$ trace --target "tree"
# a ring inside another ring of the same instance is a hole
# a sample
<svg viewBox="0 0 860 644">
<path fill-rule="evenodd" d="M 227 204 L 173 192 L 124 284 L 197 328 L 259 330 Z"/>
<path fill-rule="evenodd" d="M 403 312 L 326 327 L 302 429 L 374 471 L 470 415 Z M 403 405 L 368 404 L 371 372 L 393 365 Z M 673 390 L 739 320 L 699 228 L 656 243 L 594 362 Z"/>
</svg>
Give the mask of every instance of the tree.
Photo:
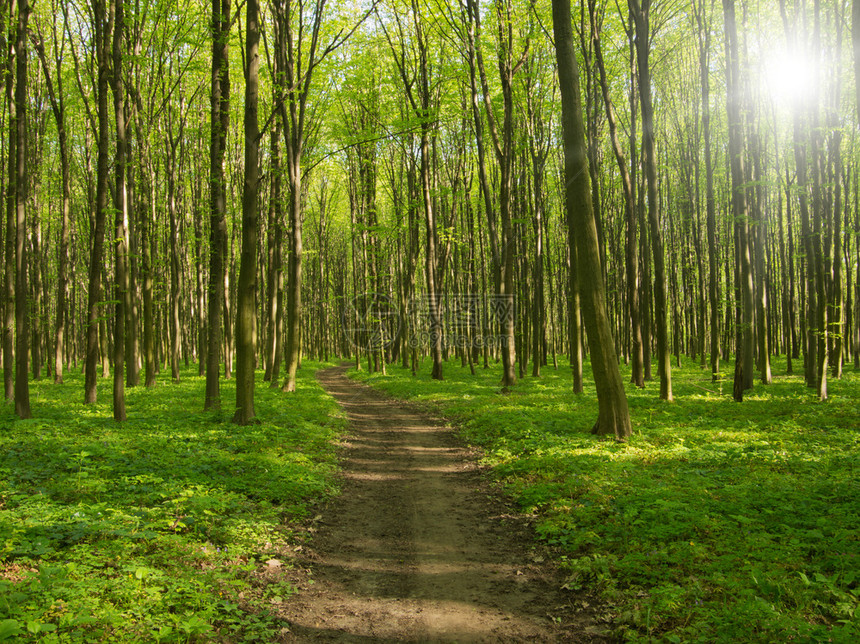
<svg viewBox="0 0 860 644">
<path fill-rule="evenodd" d="M 645 174 L 647 193 L 648 221 L 652 244 L 654 268 L 654 311 L 656 327 L 658 362 L 658 371 L 660 379 L 660 399 L 672 401 L 671 371 L 667 321 L 668 314 L 667 305 L 665 262 L 662 234 L 660 227 L 658 183 L 655 138 L 654 113 L 651 93 L 650 40 L 650 22 L 651 0 L 629 0 L 630 12 L 635 24 L 637 61 L 638 65 L 638 82 L 642 120 L 642 162 Z"/>
<path fill-rule="evenodd" d="M 230 0 L 213 0 L 211 21 L 212 55 L 210 103 L 210 227 L 209 250 L 210 261 L 209 274 L 208 328 L 206 386 L 204 409 L 220 409 L 220 365 L 222 334 L 222 306 L 224 298 L 226 233 L 226 192 L 224 166 L 227 134 L 229 126 L 229 94 L 230 90 L 229 65 Z"/>
<path fill-rule="evenodd" d="M 403 19 L 395 12 L 393 17 L 398 34 L 398 42 L 393 41 L 384 22 L 381 23 L 384 31 L 411 110 L 420 127 L 420 184 L 425 218 L 425 273 L 429 319 L 431 351 L 433 362 L 431 378 L 441 380 L 443 376 L 442 323 L 442 305 L 439 288 L 437 215 L 432 190 L 433 165 L 432 146 L 433 131 L 435 126 L 432 118 L 434 94 L 432 71 L 425 23 L 417 0 L 411 0 L 410 11 L 412 22 L 412 32 L 408 38 L 404 31 Z"/>
<path fill-rule="evenodd" d="M 638 387 L 644 387 L 644 364 L 642 331 L 641 327 L 639 293 L 640 286 L 636 214 L 635 189 L 617 130 L 615 112 L 609 93 L 609 88 L 598 27 L 595 15 L 595 0 L 589 0 L 589 10 L 591 15 L 592 37 L 594 45 L 595 61 L 599 75 L 598 79 L 605 109 L 614 153 L 621 177 L 624 201 L 626 236 L 626 270 L 628 303 L 632 333 L 632 359 L 631 380 Z"/>
<path fill-rule="evenodd" d="M 6 41 L 7 32 L 5 21 L 0 26 L 0 36 L 6 58 L 4 72 L 5 103 L 9 106 L 6 202 L 4 257 L 4 307 L 2 344 L 5 400 L 14 401 L 14 359 L 15 307 L 15 242 L 17 231 L 16 215 L 17 203 L 17 140 L 18 136 L 16 115 L 15 82 L 16 48 Z M 17 41 L 16 29 L 15 2 L 8 2 L 9 13 L 8 34 Z"/>
<path fill-rule="evenodd" d="M 238 291 L 236 337 L 237 358 L 236 367 L 236 410 L 232 422 L 242 425 L 250 423 L 255 417 L 254 399 L 256 336 L 257 262 L 258 229 L 259 149 L 258 101 L 259 93 L 259 44 L 260 36 L 259 5 L 257 0 L 246 0 L 246 44 L 245 59 L 247 67 L 245 77 L 244 128 L 245 138 L 244 161 L 244 179 L 242 205 L 242 244 Z"/>
<path fill-rule="evenodd" d="M 97 117 L 98 125 L 95 211 L 92 233 L 88 287 L 85 381 L 84 401 L 89 404 L 97 402 L 97 364 L 100 353 L 99 340 L 99 315 L 104 252 L 104 240 L 108 201 L 108 171 L 109 133 L 108 94 L 110 74 L 109 40 L 113 27 L 113 11 L 108 13 L 105 0 L 93 0 L 93 14 L 97 72 Z"/>
<path fill-rule="evenodd" d="M 308 107 L 314 72 L 323 59 L 343 42 L 341 31 L 325 48 L 320 45 L 321 32 L 326 12 L 326 0 L 316 0 L 307 6 L 302 2 L 295 3 L 291 0 L 282 0 L 274 4 L 276 68 L 278 72 L 274 80 L 278 89 L 276 103 L 285 136 L 287 171 L 290 193 L 289 213 L 291 252 L 288 273 L 288 297 L 286 313 L 287 339 L 285 347 L 286 373 L 282 388 L 286 392 L 294 392 L 301 351 L 303 224 L 302 162 L 307 142 L 309 119 Z"/>
<path fill-rule="evenodd" d="M 115 178 L 114 191 L 115 196 L 114 213 L 114 253 L 115 275 L 114 290 L 115 308 L 113 364 L 114 368 L 113 381 L 113 416 L 116 421 L 126 421 L 124 377 L 126 326 L 130 300 L 127 257 L 128 245 L 128 198 L 126 181 L 127 139 L 125 89 L 123 79 L 123 40 L 125 28 L 124 7 L 124 0 L 114 0 L 113 65 L 111 81 L 113 94 L 116 130 Z"/>
<path fill-rule="evenodd" d="M 614 435 L 618 441 L 626 439 L 632 432 L 626 395 L 618 367 L 613 338 L 606 311 L 606 300 L 600 260 L 596 222 L 591 200 L 590 178 L 587 168 L 586 138 L 583 124 L 578 69 L 573 43 L 569 0 L 552 0 L 553 26 L 562 106 L 565 176 L 565 203 L 569 219 L 569 244 L 576 247 L 577 263 L 575 269 L 582 275 L 588 275 L 589 279 L 580 280 L 583 316 L 592 354 L 591 361 L 597 392 L 599 408 L 598 419 L 593 429 L 594 433 Z"/>
<path fill-rule="evenodd" d="M 739 341 L 737 346 L 734 390 L 736 400 L 740 401 L 743 391 L 751 387 L 754 352 L 752 327 L 754 307 L 753 294 L 753 270 L 751 254 L 747 198 L 747 185 L 745 167 L 745 149 L 741 116 L 741 82 L 734 0 L 723 0 L 726 45 L 727 107 L 729 130 L 729 149 L 732 191 L 732 214 L 734 219 L 736 251 L 739 262 L 738 271 L 738 291 L 740 295 L 740 324 L 737 331 Z"/>
<path fill-rule="evenodd" d="M 512 6 L 510 0 L 498 0 L 495 4 L 497 27 L 497 58 L 502 97 L 501 128 L 498 123 L 486 74 L 480 42 L 480 8 L 477 0 L 471 0 L 469 4 L 475 33 L 474 37 L 475 59 L 477 63 L 488 127 L 499 170 L 499 211 L 501 227 L 501 236 L 498 249 L 494 253 L 498 275 L 496 279 L 497 295 L 506 306 L 500 320 L 502 344 L 502 388 L 506 389 L 514 385 L 516 381 L 514 366 L 516 359 L 513 307 L 514 289 L 514 257 L 516 247 L 512 225 L 513 180 L 514 164 L 514 112 L 513 85 L 514 77 L 527 59 L 529 48 L 528 38 L 520 56 L 515 61 L 514 47 Z M 488 218 L 494 219 L 493 209 L 488 209 Z M 496 237 L 493 233 L 490 240 L 495 241 Z"/>
<path fill-rule="evenodd" d="M 695 0 L 694 9 L 697 31 L 697 38 L 702 107 L 702 128 L 703 132 L 706 181 L 706 221 L 708 245 L 709 273 L 710 335 L 710 364 L 712 381 L 719 379 L 719 360 L 720 356 L 719 337 L 720 328 L 719 323 L 720 304 L 718 295 L 719 287 L 718 256 L 716 237 L 716 207 L 714 189 L 714 175 L 711 145 L 710 72 L 710 42 L 711 32 L 710 23 L 706 15 L 705 0 Z"/>
<path fill-rule="evenodd" d="M 55 83 L 45 50 L 45 39 L 39 23 L 35 24 L 38 37 L 36 51 L 41 64 L 50 101 L 57 128 L 61 174 L 61 221 L 60 244 L 57 266 L 57 298 L 54 349 L 54 381 L 58 384 L 63 383 L 63 376 L 66 328 L 70 312 L 67 305 L 69 285 L 68 273 L 69 267 L 70 222 L 71 206 L 71 179 L 68 137 L 66 126 L 66 105 L 62 74 L 62 61 L 66 44 L 65 27 L 60 28 L 58 35 L 57 20 L 63 14 L 58 11 L 57 0 L 52 0 L 52 11 L 53 17 L 51 34 L 54 46 L 54 68 L 57 74 Z"/>
<path fill-rule="evenodd" d="M 16 171 L 15 192 L 16 214 L 15 268 L 16 274 L 15 290 L 17 295 L 15 305 L 16 341 L 15 414 L 23 420 L 31 417 L 28 374 L 29 364 L 29 337 L 30 315 L 27 299 L 28 288 L 27 275 L 27 223 L 26 214 L 29 181 L 27 165 L 27 100 L 28 94 L 27 79 L 27 33 L 30 8 L 28 0 L 18 0 L 18 12 L 16 46 L 15 120 L 16 134 Z"/>
</svg>

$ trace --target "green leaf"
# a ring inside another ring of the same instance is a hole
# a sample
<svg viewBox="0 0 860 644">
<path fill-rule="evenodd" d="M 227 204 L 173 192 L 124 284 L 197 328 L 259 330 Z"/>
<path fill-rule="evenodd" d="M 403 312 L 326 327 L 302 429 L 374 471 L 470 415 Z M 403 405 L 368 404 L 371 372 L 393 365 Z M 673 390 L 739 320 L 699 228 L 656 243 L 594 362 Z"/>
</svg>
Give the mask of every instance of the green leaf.
<svg viewBox="0 0 860 644">
<path fill-rule="evenodd" d="M 0 621 L 0 641 L 6 640 L 21 633 L 20 625 L 18 621 L 13 619 L 8 619 Z"/>
</svg>

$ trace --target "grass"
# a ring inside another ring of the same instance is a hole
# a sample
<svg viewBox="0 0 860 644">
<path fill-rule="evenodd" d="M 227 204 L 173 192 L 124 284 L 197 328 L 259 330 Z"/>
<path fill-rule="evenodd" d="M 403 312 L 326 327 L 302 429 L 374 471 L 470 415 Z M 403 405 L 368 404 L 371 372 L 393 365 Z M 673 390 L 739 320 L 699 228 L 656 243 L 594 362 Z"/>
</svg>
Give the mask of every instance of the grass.
<svg viewBox="0 0 860 644">
<path fill-rule="evenodd" d="M 606 606 L 606 626 L 618 639 L 641 642 L 860 642 L 860 485 L 857 478 L 860 441 L 860 374 L 850 370 L 841 381 L 830 382 L 831 401 L 818 404 L 799 376 L 776 376 L 771 386 L 756 385 L 740 405 L 731 400 L 731 382 L 712 384 L 708 373 L 688 361 L 673 370 L 675 403 L 660 402 L 656 379 L 643 390 L 627 386 L 635 435 L 625 444 L 599 439 L 589 433 L 598 412 L 592 381 L 583 396 L 572 395 L 569 369 L 545 369 L 541 378 L 525 378 L 507 395 L 499 392 L 499 367 L 471 376 L 468 369 L 447 362 L 443 382 L 430 380 L 428 363 L 414 379 L 407 371 L 391 366 L 388 376 L 352 374 L 395 395 L 431 405 L 455 423 L 467 440 L 483 447 L 485 464 L 526 512 L 535 513 L 538 535 L 554 546 L 568 577 L 566 587 L 598 593 Z M 774 373 L 784 373 L 786 364 L 776 361 Z"/>
<path fill-rule="evenodd" d="M 34 420 L 16 421 L 8 404 L 0 416 L 0 640 L 55 642 L 112 642 L 269 641 L 285 624 L 277 618 L 277 605 L 294 590 L 286 580 L 258 574 L 268 560 L 285 557 L 299 536 L 297 523 L 313 511 L 313 505 L 335 493 L 335 442 L 346 423 L 337 406 L 312 377 L 319 364 L 305 362 L 294 397 L 273 390 L 258 377 L 256 408 L 262 423 L 242 428 L 229 423 L 236 391 L 233 381 L 222 381 L 223 413 L 203 412 L 205 380 L 196 376 L 196 367 L 182 371 L 182 384 L 172 385 L 163 377 L 153 389 L 127 388 L 128 421 L 119 425 L 111 419 L 109 381 L 101 381 L 98 405 L 84 406 L 82 376 L 69 373 L 63 386 L 44 381 L 30 384 Z"/>
</svg>

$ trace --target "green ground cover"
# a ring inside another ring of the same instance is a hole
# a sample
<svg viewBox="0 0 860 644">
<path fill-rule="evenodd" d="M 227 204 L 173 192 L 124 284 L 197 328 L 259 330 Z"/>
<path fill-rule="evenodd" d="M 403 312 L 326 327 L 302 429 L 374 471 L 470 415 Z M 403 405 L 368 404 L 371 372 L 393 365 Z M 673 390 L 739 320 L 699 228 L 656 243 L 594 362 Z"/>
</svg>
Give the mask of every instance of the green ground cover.
<svg viewBox="0 0 860 644">
<path fill-rule="evenodd" d="M 319 386 L 312 375 L 320 364 L 305 362 L 294 397 L 272 391 L 259 374 L 255 408 L 263 423 L 242 428 L 229 423 L 235 396 L 234 381 L 222 381 L 223 414 L 202 412 L 205 380 L 196 376 L 196 367 L 182 371 L 182 384 L 174 385 L 162 379 L 154 389 L 127 388 L 128 421 L 119 425 L 111 419 L 109 381 L 102 381 L 98 406 L 84 406 L 82 376 L 70 373 L 59 387 L 46 380 L 30 384 L 35 419 L 16 422 L 7 404 L 0 415 L 0 640 L 55 642 L 111 642 L 266 641 L 283 626 L 271 608 L 294 590 L 287 582 L 263 583 L 258 571 L 293 539 L 296 522 L 313 511 L 313 505 L 335 493 L 336 441 L 346 423 L 335 402 Z"/>
<path fill-rule="evenodd" d="M 708 373 L 689 362 L 673 370 L 675 403 L 660 402 L 656 380 L 642 390 L 627 386 L 635 435 L 624 445 L 589 434 L 598 411 L 592 382 L 587 379 L 585 395 L 573 396 L 569 369 L 545 369 L 542 378 L 525 378 L 509 395 L 499 393 L 499 367 L 471 376 L 468 369 L 447 362 L 444 381 L 431 381 L 427 362 L 418 377 L 392 366 L 388 376 L 352 374 L 397 396 L 428 404 L 453 421 L 468 441 L 481 446 L 492 473 L 527 512 L 535 513 L 539 535 L 555 547 L 568 576 L 567 587 L 597 592 L 608 607 L 609 626 L 621 640 L 664 642 L 713 642 L 860 641 L 860 484 L 858 478 L 860 435 L 860 374 L 849 370 L 842 380 L 830 383 L 831 401 L 818 404 L 799 376 L 776 376 L 771 386 L 756 385 L 741 404 L 731 401 L 731 381 L 713 385 Z M 774 373 L 784 374 L 785 363 L 776 362 Z"/>
</svg>

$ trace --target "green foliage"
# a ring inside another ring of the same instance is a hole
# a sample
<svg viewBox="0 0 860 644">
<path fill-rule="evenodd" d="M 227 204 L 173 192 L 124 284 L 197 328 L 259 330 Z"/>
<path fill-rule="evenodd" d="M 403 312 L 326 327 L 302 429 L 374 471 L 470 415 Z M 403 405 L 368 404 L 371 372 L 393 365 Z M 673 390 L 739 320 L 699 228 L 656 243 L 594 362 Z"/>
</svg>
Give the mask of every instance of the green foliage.
<svg viewBox="0 0 860 644">
<path fill-rule="evenodd" d="M 205 381 L 186 369 L 180 385 L 161 382 L 149 391 L 142 387 L 127 389 L 129 420 L 121 425 L 110 420 L 109 391 L 102 391 L 102 404 L 83 406 L 81 376 L 67 373 L 65 385 L 32 382 L 33 408 L 40 418 L 15 422 L 10 408 L 2 410 L 0 438 L 0 640 L 59 642 L 139 641 L 143 642 L 266 641 L 284 625 L 277 617 L 277 605 L 293 591 L 288 581 L 259 573 L 269 558 L 287 559 L 302 535 L 295 525 L 319 502 L 335 493 L 336 459 L 333 444 L 346 422 L 335 403 L 316 383 L 312 375 L 319 364 L 305 362 L 295 396 L 288 397 L 266 386 L 257 388 L 256 403 L 262 424 L 238 427 L 229 422 L 229 415 L 201 412 Z M 233 399 L 233 380 L 221 383 L 224 403 Z"/>
<path fill-rule="evenodd" d="M 770 387 L 758 385 L 738 404 L 731 401 L 731 382 L 713 384 L 700 368 L 687 361 L 682 369 L 673 369 L 676 403 L 658 401 L 656 380 L 641 391 L 627 385 L 635 434 L 626 445 L 596 438 L 589 431 L 598 412 L 592 383 L 587 381 L 585 396 L 573 396 L 568 370 L 545 370 L 543 378 L 522 380 L 510 395 L 500 394 L 498 370 L 480 371 L 476 376 L 450 362 L 445 368 L 445 382 L 432 381 L 426 373 L 412 379 L 408 372 L 391 367 L 389 377 L 356 375 L 394 394 L 427 404 L 454 420 L 468 440 L 483 447 L 485 464 L 527 513 L 535 513 L 538 534 L 555 547 L 568 577 L 566 587 L 597 592 L 610 607 L 616 636 L 632 641 L 697 642 L 860 641 L 860 539 L 860 487 L 858 468 L 860 373 L 848 372 L 843 380 L 830 382 L 831 402 L 820 404 L 798 376 L 778 376 Z M 775 373 L 784 372 L 784 363 L 776 362 Z"/>
</svg>

